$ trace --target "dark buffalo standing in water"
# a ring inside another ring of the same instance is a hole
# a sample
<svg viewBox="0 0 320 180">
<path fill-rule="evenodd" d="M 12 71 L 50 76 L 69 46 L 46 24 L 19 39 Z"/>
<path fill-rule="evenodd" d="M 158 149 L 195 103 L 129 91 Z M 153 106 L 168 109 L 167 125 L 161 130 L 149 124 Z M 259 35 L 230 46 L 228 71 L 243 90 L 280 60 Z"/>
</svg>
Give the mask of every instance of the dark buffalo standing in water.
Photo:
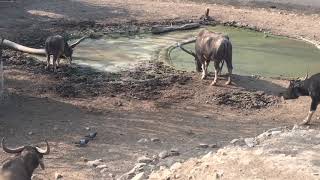
<svg viewBox="0 0 320 180">
<path fill-rule="evenodd" d="M 179 47 L 189 54 L 194 56 L 196 64 L 196 68 L 198 72 L 202 72 L 202 79 L 205 79 L 207 75 L 207 69 L 211 60 L 214 64 L 215 75 L 214 80 L 211 85 L 215 85 L 217 81 L 218 75 L 221 71 L 223 66 L 223 62 L 225 61 L 228 69 L 228 80 L 226 83 L 227 85 L 231 84 L 231 79 L 233 67 L 232 62 L 232 45 L 230 41 L 228 36 L 217 33 L 211 32 L 207 30 L 201 30 L 197 37 L 195 44 L 195 53 L 191 51 L 187 50 L 181 46 Z M 222 64 L 220 67 L 220 62 Z"/>
<path fill-rule="evenodd" d="M 17 156 L 3 164 L 2 168 L 0 172 L 0 180 L 31 180 L 32 175 L 34 170 L 40 165 L 41 168 L 44 169 L 43 157 L 44 155 L 48 155 L 50 152 L 50 148 L 48 142 L 46 141 L 47 148 L 44 150 L 34 146 L 24 146 L 13 149 L 7 147 L 5 143 L 5 138 L 3 138 L 2 141 L 2 146 L 3 150 L 7 153 L 16 154 Z"/>
<path fill-rule="evenodd" d="M 282 96 L 286 99 L 296 99 L 300 96 L 310 96 L 312 101 L 308 115 L 300 124 L 302 125 L 309 124 L 314 113 L 315 112 L 320 101 L 320 73 L 314 75 L 309 78 L 306 76 L 305 80 L 296 80 L 290 81 L 290 82 L 289 86 L 286 92 L 282 93 Z"/>
</svg>

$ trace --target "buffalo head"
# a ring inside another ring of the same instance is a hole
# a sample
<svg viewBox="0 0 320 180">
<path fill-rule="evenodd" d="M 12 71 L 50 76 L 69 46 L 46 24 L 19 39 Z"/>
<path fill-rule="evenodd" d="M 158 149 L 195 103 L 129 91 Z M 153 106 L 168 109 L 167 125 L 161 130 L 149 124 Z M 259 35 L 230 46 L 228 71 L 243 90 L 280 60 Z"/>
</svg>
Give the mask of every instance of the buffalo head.
<svg viewBox="0 0 320 180">
<path fill-rule="evenodd" d="M 50 147 L 47 141 L 45 140 L 46 145 L 46 149 L 45 150 L 40 148 L 36 146 L 23 146 L 16 148 L 8 148 L 5 143 L 7 139 L 3 138 L 1 144 L 2 142 L 2 146 L 3 150 L 7 153 L 16 154 L 20 155 L 18 156 L 23 159 L 24 164 L 27 168 L 28 169 L 33 172 L 33 170 L 37 168 L 40 165 L 41 168 L 44 169 L 43 157 L 44 155 L 48 155 L 50 152 Z"/>
<path fill-rule="evenodd" d="M 286 91 L 281 93 L 280 94 L 281 97 L 282 95 L 285 100 L 288 99 L 296 99 L 300 96 L 306 92 L 302 92 L 304 91 L 303 85 L 304 87 L 303 83 L 307 78 L 308 80 L 308 73 L 304 79 L 292 80 L 289 82 L 289 85 Z"/>
<path fill-rule="evenodd" d="M 280 93 L 280 94 L 285 100 L 288 99 L 297 99 L 299 96 L 299 88 L 301 81 L 302 80 L 292 80 L 291 82 L 290 80 L 289 86 L 285 92 Z"/>
<path fill-rule="evenodd" d="M 70 64 L 72 63 L 72 58 L 73 50 L 70 46 L 66 45 L 64 50 L 64 54 L 67 59 L 68 59 Z"/>
<path fill-rule="evenodd" d="M 195 64 L 196 66 L 196 70 L 197 72 L 201 72 L 202 71 L 202 67 L 201 63 L 194 52 L 190 50 L 185 49 L 179 42 L 177 45 L 181 50 L 182 50 L 188 54 L 194 57 Z"/>
</svg>

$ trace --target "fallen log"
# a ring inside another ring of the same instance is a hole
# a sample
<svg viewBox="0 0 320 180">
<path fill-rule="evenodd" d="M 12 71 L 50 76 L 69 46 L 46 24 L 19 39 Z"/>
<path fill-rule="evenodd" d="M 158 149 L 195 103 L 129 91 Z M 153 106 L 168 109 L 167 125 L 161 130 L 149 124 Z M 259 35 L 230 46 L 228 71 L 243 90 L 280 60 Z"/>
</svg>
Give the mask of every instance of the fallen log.
<svg viewBox="0 0 320 180">
<path fill-rule="evenodd" d="M 45 56 L 46 54 L 45 49 L 37 49 L 24 46 L 8 40 L 6 39 L 4 39 L 3 44 L 3 46 L 11 49 L 23 52 L 32 54 L 43 55 Z"/>
<path fill-rule="evenodd" d="M 158 34 L 165 33 L 173 31 L 183 30 L 187 30 L 199 28 L 201 25 L 198 23 L 190 23 L 188 24 L 181 25 L 167 26 L 159 26 L 161 25 L 154 26 L 152 27 L 151 32 L 154 34 Z"/>
</svg>

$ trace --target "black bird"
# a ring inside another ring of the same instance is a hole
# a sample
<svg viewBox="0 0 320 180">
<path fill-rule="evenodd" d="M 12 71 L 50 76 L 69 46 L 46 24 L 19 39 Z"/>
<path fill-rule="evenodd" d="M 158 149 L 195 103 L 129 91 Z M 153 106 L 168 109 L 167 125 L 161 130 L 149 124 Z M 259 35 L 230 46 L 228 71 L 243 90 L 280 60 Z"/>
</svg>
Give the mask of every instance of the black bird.
<svg viewBox="0 0 320 180">
<path fill-rule="evenodd" d="M 91 140 L 95 138 L 97 134 L 97 132 L 92 132 L 94 133 L 88 133 L 90 134 L 85 136 L 85 137 L 91 139 Z"/>
<path fill-rule="evenodd" d="M 81 139 L 77 142 L 74 142 L 76 145 L 82 147 L 87 145 L 89 141 L 89 139 L 87 138 L 83 139 Z"/>
</svg>

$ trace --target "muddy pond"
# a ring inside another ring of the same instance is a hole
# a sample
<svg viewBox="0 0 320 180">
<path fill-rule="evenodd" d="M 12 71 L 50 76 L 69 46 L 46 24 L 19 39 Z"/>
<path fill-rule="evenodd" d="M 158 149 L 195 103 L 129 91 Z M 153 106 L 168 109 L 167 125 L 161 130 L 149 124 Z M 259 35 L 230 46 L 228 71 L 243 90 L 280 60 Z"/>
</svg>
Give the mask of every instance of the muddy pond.
<svg viewBox="0 0 320 180">
<path fill-rule="evenodd" d="M 224 33 L 229 35 L 233 44 L 233 57 L 234 73 L 244 75 L 259 75 L 269 77 L 276 77 L 280 76 L 289 77 L 303 77 L 308 70 L 310 75 L 320 71 L 320 50 L 310 44 L 300 41 L 277 36 L 267 36 L 263 33 L 237 28 L 218 26 L 214 27 L 206 27 L 211 30 Z M 91 66 L 100 70 L 109 71 L 118 71 L 123 68 L 127 68 L 140 61 L 165 61 L 178 69 L 182 70 L 191 71 L 195 70 L 193 58 L 176 47 L 171 53 L 171 61 L 169 62 L 164 55 L 167 47 L 175 43 L 197 35 L 199 29 L 196 30 L 175 32 L 159 35 L 143 34 L 127 37 L 120 36 L 115 38 L 109 37 L 98 39 L 88 39 L 79 45 L 75 51 L 74 62 L 78 64 L 87 65 Z M 189 44 L 184 47 L 194 50 L 194 44 Z M 213 67 L 211 62 L 209 70 L 212 71 Z"/>
</svg>

